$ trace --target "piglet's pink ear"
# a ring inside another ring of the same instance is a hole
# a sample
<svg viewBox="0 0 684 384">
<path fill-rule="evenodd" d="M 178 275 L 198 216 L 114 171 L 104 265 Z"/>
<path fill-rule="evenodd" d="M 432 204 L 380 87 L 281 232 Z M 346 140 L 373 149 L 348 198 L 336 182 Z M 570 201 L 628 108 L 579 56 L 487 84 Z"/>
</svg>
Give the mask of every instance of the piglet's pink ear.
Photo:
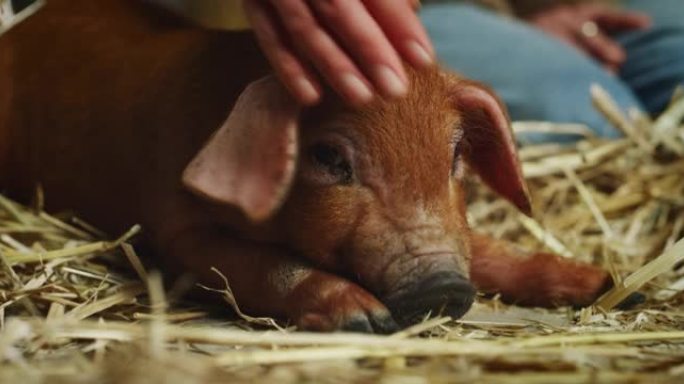
<svg viewBox="0 0 684 384">
<path fill-rule="evenodd" d="M 469 145 L 468 160 L 470 167 L 478 173 L 483 181 L 487 184 L 496 192 L 511 202 L 522 212 L 527 215 L 531 215 L 531 205 L 529 193 L 523 176 L 517 153 L 516 145 L 505 109 L 493 93 L 477 83 L 462 80 L 455 83 L 455 101 L 462 117 L 462 125 L 466 139 Z"/>
<path fill-rule="evenodd" d="M 299 107 L 279 82 L 273 77 L 266 77 L 251 84 L 241 94 L 227 120 L 210 139 L 186 168 L 182 179 L 185 186 L 198 195 L 219 203 L 237 206 L 253 221 L 261 221 L 270 217 L 281 205 L 288 191 L 292 181 L 296 162 Z"/>
</svg>

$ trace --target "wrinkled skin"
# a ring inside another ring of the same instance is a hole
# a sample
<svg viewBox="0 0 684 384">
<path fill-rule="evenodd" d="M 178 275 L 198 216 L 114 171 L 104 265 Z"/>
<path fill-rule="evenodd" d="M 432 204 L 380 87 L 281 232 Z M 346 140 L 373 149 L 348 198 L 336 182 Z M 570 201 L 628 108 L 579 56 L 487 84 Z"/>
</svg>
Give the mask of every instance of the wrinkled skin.
<svg viewBox="0 0 684 384">
<path fill-rule="evenodd" d="M 223 282 L 209 269 L 216 266 L 229 280 L 240 306 L 249 313 L 288 318 L 304 329 L 390 332 L 430 311 L 462 316 L 474 298 L 474 286 L 512 301 L 530 305 L 589 304 L 605 286 L 608 274 L 596 267 L 572 263 L 552 255 L 528 255 L 509 244 L 473 234 L 465 221 L 465 197 L 459 181 L 469 167 L 494 189 L 525 212 L 530 209 L 504 112 L 492 94 L 477 84 L 433 70 L 410 74 L 412 85 L 409 97 L 395 102 L 379 101 L 362 109 L 349 109 L 333 99 L 312 110 L 300 111 L 280 85 L 264 80 L 247 89 L 226 122 L 226 114 L 247 84 L 268 71 L 250 36 L 198 30 L 137 1 L 103 1 L 51 0 L 45 9 L 0 39 L 0 58 L 12 57 L 11 65 L 0 59 L 2 95 L 13 95 L 0 99 L 0 136 L 7 147 L 0 146 L 0 187 L 26 202 L 36 181 L 44 185 L 49 210 L 72 208 L 107 231 L 116 233 L 137 222 L 147 230 L 143 239 L 170 273 L 193 274 L 203 283 L 220 287 Z"/>
</svg>

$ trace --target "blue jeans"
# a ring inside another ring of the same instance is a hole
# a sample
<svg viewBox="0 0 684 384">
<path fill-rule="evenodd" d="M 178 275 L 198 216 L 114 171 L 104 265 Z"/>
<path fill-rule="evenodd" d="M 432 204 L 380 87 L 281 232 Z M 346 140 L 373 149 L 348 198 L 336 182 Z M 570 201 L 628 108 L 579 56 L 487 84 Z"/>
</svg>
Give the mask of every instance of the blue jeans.
<svg viewBox="0 0 684 384">
<path fill-rule="evenodd" d="M 625 33 L 615 37 L 627 50 L 627 60 L 618 75 L 612 75 L 602 69 L 600 64 L 571 47 L 520 21 L 508 19 L 473 5 L 457 2 L 428 3 L 422 7 L 421 17 L 435 45 L 440 60 L 447 66 L 469 77 L 486 83 L 495 89 L 507 105 L 512 118 L 516 120 L 543 120 L 557 122 L 577 122 L 586 124 L 600 136 L 619 137 L 620 133 L 595 111 L 591 103 L 589 88 L 592 83 L 598 83 L 608 90 L 622 108 L 637 107 L 655 115 L 664 108 L 678 84 L 684 84 L 684 0 L 626 0 L 622 3 L 627 9 L 638 10 L 648 13 L 653 18 L 653 28 Z M 574 137 L 553 135 L 534 135 L 524 141 L 570 140 Z"/>
</svg>

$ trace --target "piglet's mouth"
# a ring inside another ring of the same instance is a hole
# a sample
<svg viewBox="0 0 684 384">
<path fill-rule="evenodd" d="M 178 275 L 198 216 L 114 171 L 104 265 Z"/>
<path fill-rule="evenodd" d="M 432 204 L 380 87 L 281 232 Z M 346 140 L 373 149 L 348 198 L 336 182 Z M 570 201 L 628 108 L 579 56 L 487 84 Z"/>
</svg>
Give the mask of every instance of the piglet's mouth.
<svg viewBox="0 0 684 384">
<path fill-rule="evenodd" d="M 383 301 L 388 308 L 399 325 L 405 327 L 419 322 L 426 314 L 450 316 L 455 319 L 463 316 L 470 308 L 476 295 L 476 291 L 469 281 L 459 274 L 454 272 L 438 272 L 420 280 L 399 292 L 388 295 Z"/>
</svg>

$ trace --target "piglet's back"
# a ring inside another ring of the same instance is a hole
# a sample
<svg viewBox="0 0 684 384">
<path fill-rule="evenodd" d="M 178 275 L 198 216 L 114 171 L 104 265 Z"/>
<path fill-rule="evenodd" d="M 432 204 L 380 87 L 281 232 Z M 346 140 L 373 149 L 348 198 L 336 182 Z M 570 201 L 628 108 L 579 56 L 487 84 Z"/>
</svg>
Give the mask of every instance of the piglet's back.
<svg viewBox="0 0 684 384">
<path fill-rule="evenodd" d="M 247 83 L 266 73 L 266 66 L 249 34 L 205 31 L 189 25 L 174 16 L 141 1 L 122 1 L 50 0 L 42 10 L 0 38 L 0 77 L 3 97 L 0 101 L 0 135 L 7 147 L 0 146 L 4 159 L 0 156 L 1 187 L 24 201 L 28 199 L 36 183 L 41 183 L 46 193 L 49 210 L 76 208 L 88 219 L 100 223 L 106 230 L 119 231 L 137 221 L 150 225 L 151 217 L 168 216 L 175 203 L 173 194 L 182 194 L 179 180 L 182 169 L 213 130 L 220 126 L 237 96 Z M 11 105 L 7 97 L 12 90 Z"/>
</svg>

